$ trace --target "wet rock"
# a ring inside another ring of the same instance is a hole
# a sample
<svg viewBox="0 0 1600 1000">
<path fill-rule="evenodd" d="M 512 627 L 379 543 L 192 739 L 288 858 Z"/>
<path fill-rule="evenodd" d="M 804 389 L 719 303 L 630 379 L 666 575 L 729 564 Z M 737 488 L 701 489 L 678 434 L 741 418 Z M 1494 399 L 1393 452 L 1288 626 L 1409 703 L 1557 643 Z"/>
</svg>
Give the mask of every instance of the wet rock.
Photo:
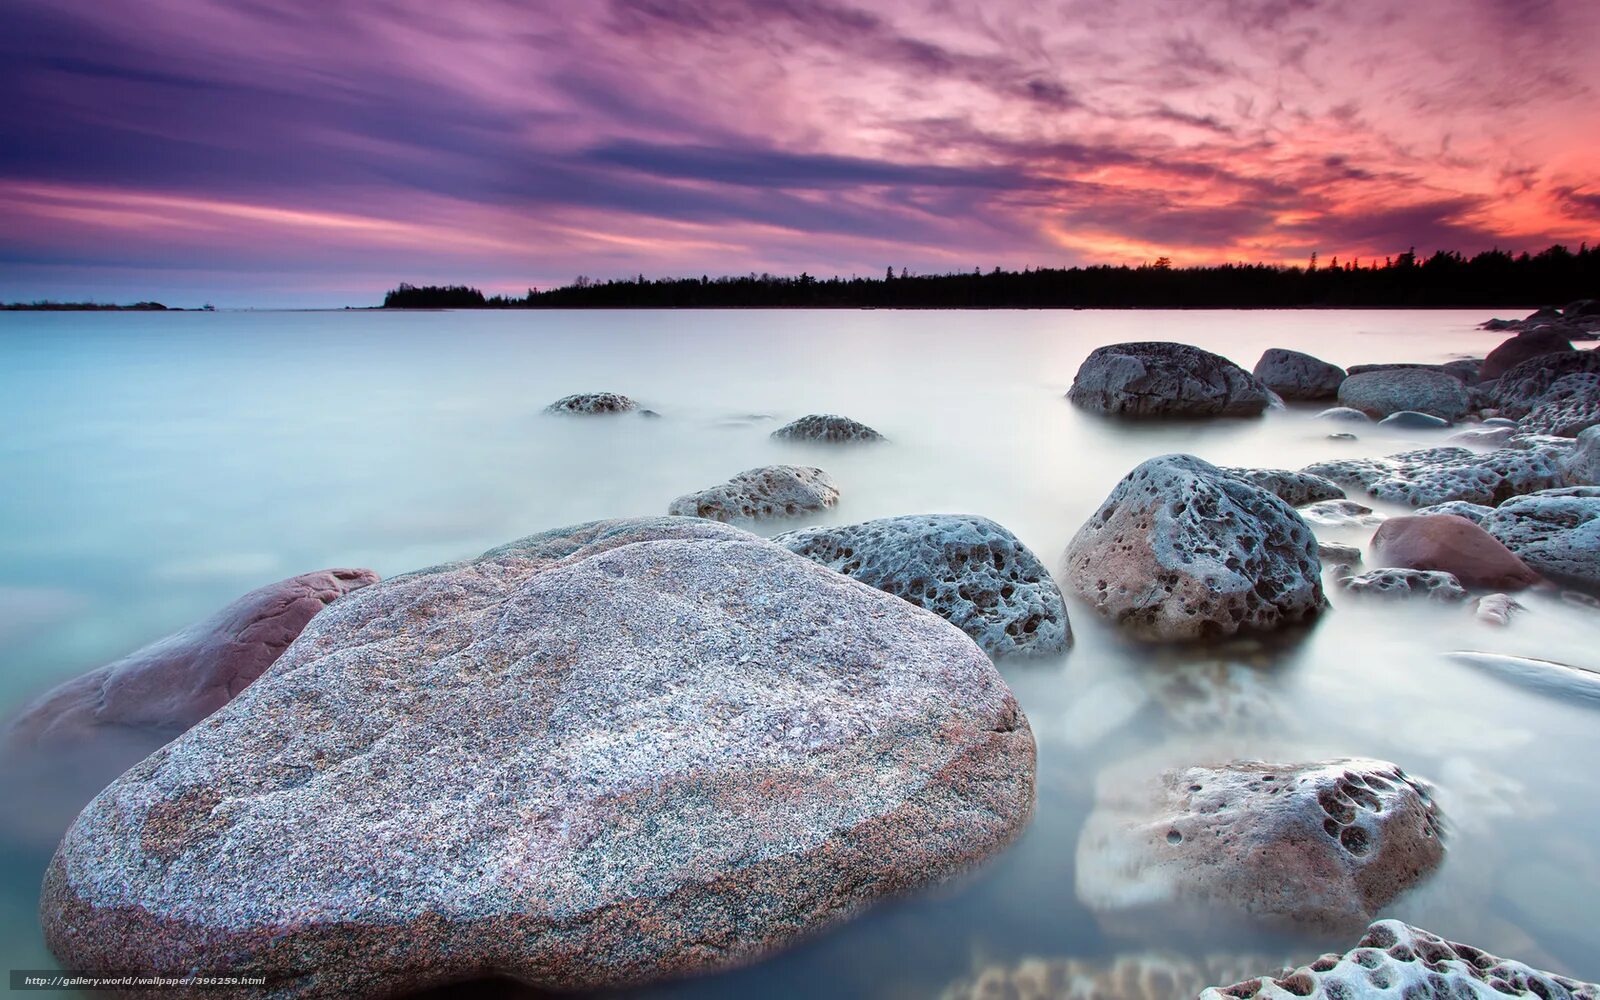
<svg viewBox="0 0 1600 1000">
<path fill-rule="evenodd" d="M 1222 468 L 1223 472 L 1275 495 L 1295 507 L 1326 500 L 1345 498 L 1345 492 L 1340 486 L 1324 477 L 1302 472 L 1277 469 L 1235 468 Z"/>
<path fill-rule="evenodd" d="M 1365 413 L 1358 409 L 1343 406 L 1325 409 L 1316 414 L 1316 419 L 1356 423 L 1371 423 L 1372 419 Z"/>
<path fill-rule="evenodd" d="M 1356 434 L 1345 432 L 1338 432 L 1326 435 L 1327 439 L 1341 441 L 1355 441 L 1359 439 Z"/>
<path fill-rule="evenodd" d="M 1271 969 L 1288 970 L 1290 962 L 1248 956 L 1218 955 L 1196 958 L 1160 952 L 1145 952 L 1133 954 L 1120 954 L 1109 960 L 1027 958 L 1013 965 L 991 964 L 952 984 L 941 995 L 942 1000 L 1189 1000 L 1208 986 L 1235 981 Z"/>
<path fill-rule="evenodd" d="M 1558 379 L 1575 374 L 1600 374 L 1600 353 L 1589 349 L 1538 356 L 1523 362 L 1505 372 L 1494 384 L 1488 394 L 1492 403 L 1504 416 L 1517 419 L 1527 415 Z"/>
<path fill-rule="evenodd" d="M 1409 410 L 1403 410 L 1391 414 L 1379 421 L 1380 426 L 1386 426 L 1395 429 L 1438 429 L 1450 426 L 1450 422 L 1444 419 L 1421 412 Z"/>
<path fill-rule="evenodd" d="M 577 415 L 614 414 L 635 411 L 639 407 L 635 401 L 624 395 L 607 392 L 595 392 L 570 395 L 558 400 L 546 407 L 545 413 Z"/>
<path fill-rule="evenodd" d="M 748 470 L 735 476 L 726 483 L 677 498 L 669 505 L 668 514 L 724 521 L 788 517 L 820 511 L 836 505 L 841 492 L 832 477 L 819 468 L 782 465 L 774 465 Z"/>
<path fill-rule="evenodd" d="M 1540 396 L 1528 414 L 1519 421 L 1520 433 L 1574 437 L 1589 427 L 1600 424 L 1600 373 L 1580 373 L 1561 377 L 1554 381 L 1546 392 Z"/>
<path fill-rule="evenodd" d="M 1135 342 L 1098 347 L 1083 363 L 1067 396 L 1071 402 L 1081 408 L 1110 415 L 1137 418 L 1231 416 L 1256 416 L 1268 407 L 1271 393 L 1257 378 L 1224 357 L 1188 345 L 1166 342 Z"/>
<path fill-rule="evenodd" d="M 846 417 L 829 414 L 824 415 L 812 414 L 798 419 L 772 432 L 771 437 L 784 440 L 836 443 L 884 441 L 883 435 L 867 425 Z"/>
<path fill-rule="evenodd" d="M 1508 447 L 1512 438 L 1517 435 L 1518 430 L 1514 423 L 1510 426 L 1495 426 L 1463 431 L 1451 435 L 1445 440 L 1454 445 L 1473 446 L 1493 448 Z"/>
<path fill-rule="evenodd" d="M 1435 868 L 1444 856 L 1439 816 L 1426 787 L 1389 762 L 1343 758 L 1309 765 L 1244 761 L 1167 770 L 1152 780 L 1132 780 L 1120 771 L 1108 772 L 1097 784 L 1096 802 L 1078 843 L 1076 873 L 1078 899 L 1101 915 L 1186 904 L 1224 907 L 1273 922 L 1325 929 L 1360 927 L 1389 902 Z"/>
<path fill-rule="evenodd" d="M 1270 389 L 1287 400 L 1318 400 L 1335 398 L 1339 385 L 1347 375 L 1343 369 L 1310 355 L 1287 349 L 1274 348 L 1266 350 L 1253 369 L 1254 376 Z"/>
<path fill-rule="evenodd" d="M 1507 418 L 1495 416 L 1485 416 L 1481 423 L 1485 428 L 1504 427 L 1518 427 L 1517 421 Z"/>
<path fill-rule="evenodd" d="M 1331 953 L 1286 975 L 1266 972 L 1231 986 L 1206 989 L 1198 1000 L 1291 1000 L 1308 997 L 1314 1000 L 1365 1000 L 1378 997 L 1457 998 L 1464 1000 L 1509 1000 L 1516 997 L 1548 1000 L 1600 1000 L 1600 986 L 1533 969 L 1517 961 L 1501 959 L 1473 947 L 1457 944 L 1394 919 L 1374 922 L 1353 949 L 1341 955 Z"/>
<path fill-rule="evenodd" d="M 993 665 L 967 637 L 940 618 L 737 529 L 700 520 L 659 518 L 585 524 L 521 540 L 473 560 L 397 577 L 355 593 L 318 616 L 274 668 L 234 701 L 119 778 L 79 816 L 48 869 L 40 908 L 47 942 L 66 968 L 91 974 L 116 969 L 174 976 L 196 968 L 265 976 L 280 996 L 385 996 L 481 976 L 507 976 L 541 989 L 603 988 L 746 962 L 881 897 L 940 879 L 993 852 L 1020 831 L 1032 807 L 1035 746 L 1027 723 Z"/>
<path fill-rule="evenodd" d="M 968 634 L 991 656 L 1014 654 L 1040 655 L 1061 652 L 1071 644 L 1070 622 L 1060 591 L 1039 559 L 1008 530 L 989 519 L 970 515 L 911 515 L 836 527 L 814 527 L 778 535 L 773 541 L 813 561 L 938 614 Z"/>
<path fill-rule="evenodd" d="M 1451 421 L 1459 420 L 1469 409 L 1469 396 L 1466 388 L 1460 380 L 1441 372 L 1415 368 L 1405 368 L 1352 375 L 1341 384 L 1338 394 L 1339 403 L 1381 418 L 1402 411 L 1417 411 Z"/>
<path fill-rule="evenodd" d="M 1169 455 L 1146 461 L 1125 477 L 1069 544 L 1064 557 L 1064 577 L 1068 586 L 1106 617 L 1141 639 L 1162 641 L 1224 636 L 1242 629 L 1270 629 L 1315 617 L 1325 605 L 1314 536 L 1295 510 L 1279 498 L 1191 455 Z"/>
<path fill-rule="evenodd" d="M 1350 545 L 1319 541 L 1318 548 L 1319 558 L 1324 566 L 1342 566 L 1348 568 L 1359 567 L 1362 563 L 1362 554 L 1360 548 Z"/>
<path fill-rule="evenodd" d="M 1417 516 L 1428 516 L 1440 514 L 1447 514 L 1461 517 L 1481 526 L 1485 518 L 1494 511 L 1494 507 L 1462 501 L 1451 501 L 1421 508 L 1416 511 Z"/>
<path fill-rule="evenodd" d="M 1510 497 L 1553 487 L 1565 481 L 1563 473 L 1549 456 L 1535 451 L 1507 448 L 1481 454 L 1459 447 L 1438 447 L 1401 453 L 1385 458 L 1336 460 L 1307 466 L 1303 471 L 1324 476 L 1343 486 L 1365 490 L 1380 499 L 1420 507 L 1458 500 L 1492 505 Z"/>
<path fill-rule="evenodd" d="M 1532 568 L 1542 574 L 1592 587 L 1600 587 L 1600 487 L 1570 487 L 1544 491 L 1506 501 L 1485 518 L 1483 527 Z"/>
<path fill-rule="evenodd" d="M 1466 586 L 1489 587 L 1502 590 L 1524 588 L 1538 582 L 1538 575 L 1495 538 L 1473 521 L 1455 514 L 1438 513 L 1428 516 L 1408 516 L 1392 518 L 1379 527 L 1371 542 L 1372 561 L 1380 567 L 1441 571 L 1451 574 Z"/>
<path fill-rule="evenodd" d="M 1385 515 L 1375 513 L 1371 508 L 1348 499 L 1323 501 L 1311 504 L 1298 508 L 1298 513 L 1309 523 L 1330 527 L 1357 526 L 1367 526 L 1381 523 L 1385 519 Z"/>
<path fill-rule="evenodd" d="M 1525 607 L 1507 594 L 1499 593 L 1482 596 L 1475 602 L 1474 615 L 1478 620 L 1497 627 L 1507 627 L 1514 616 L 1526 610 Z"/>
<path fill-rule="evenodd" d="M 1341 578 L 1338 585 L 1347 593 L 1364 596 L 1403 597 L 1422 597 L 1441 603 L 1458 603 L 1466 601 L 1469 596 L 1458 580 L 1449 572 L 1398 568 L 1385 568 Z"/>
</svg>

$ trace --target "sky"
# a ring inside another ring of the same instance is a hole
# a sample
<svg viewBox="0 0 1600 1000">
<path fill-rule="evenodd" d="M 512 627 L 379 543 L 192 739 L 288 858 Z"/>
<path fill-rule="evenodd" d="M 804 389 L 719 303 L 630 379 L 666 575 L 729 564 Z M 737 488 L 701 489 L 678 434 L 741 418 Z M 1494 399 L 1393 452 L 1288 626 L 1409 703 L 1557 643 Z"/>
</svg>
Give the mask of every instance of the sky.
<svg viewBox="0 0 1600 1000">
<path fill-rule="evenodd" d="M 880 274 L 889 266 L 920 273 L 1173 259 L 1178 264 L 1380 258 L 1410 249 L 1531 249 L 1600 237 L 1600 3 L 1589 0 L 361 0 L 5 0 L 0 22 L 0 300 L 79 299 L 249 306 L 374 304 L 395 283 L 465 282 L 504 293 L 592 278 L 743 273 Z"/>
</svg>

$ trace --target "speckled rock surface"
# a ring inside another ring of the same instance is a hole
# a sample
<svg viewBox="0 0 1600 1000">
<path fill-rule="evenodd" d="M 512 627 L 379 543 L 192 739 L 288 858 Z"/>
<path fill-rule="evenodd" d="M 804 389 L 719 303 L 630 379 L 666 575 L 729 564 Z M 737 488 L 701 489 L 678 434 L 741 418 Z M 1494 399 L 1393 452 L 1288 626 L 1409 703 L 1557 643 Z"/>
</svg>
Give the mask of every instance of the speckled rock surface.
<svg viewBox="0 0 1600 1000">
<path fill-rule="evenodd" d="M 3 739 L 10 748 L 70 747 L 110 727 L 142 729 L 169 735 L 180 733 L 226 704 L 260 676 L 279 657 L 313 617 L 342 596 L 378 581 L 377 574 L 368 569 L 329 569 L 296 576 L 251 591 L 207 619 L 142 648 L 117 661 L 58 686 L 31 703 L 8 725 Z"/>
<path fill-rule="evenodd" d="M 638 404 L 628 396 L 607 392 L 596 392 L 569 395 L 549 405 L 545 412 L 555 414 L 586 415 L 623 413 L 637 410 Z"/>
<path fill-rule="evenodd" d="M 1392 518 L 1379 527 L 1371 542 L 1372 562 L 1379 567 L 1443 571 L 1452 574 L 1462 585 L 1506 590 L 1523 589 L 1539 581 L 1539 576 L 1505 546 L 1476 523 L 1456 514 L 1437 513 L 1429 516 L 1407 516 Z"/>
<path fill-rule="evenodd" d="M 1526 416 L 1557 380 L 1569 375 L 1585 373 L 1600 374 L 1600 352 L 1592 350 L 1580 350 L 1571 352 L 1544 355 L 1527 360 L 1510 369 L 1494 382 L 1489 394 L 1492 403 L 1505 416 L 1516 419 Z"/>
<path fill-rule="evenodd" d="M 778 535 L 773 541 L 815 562 L 936 613 L 967 633 L 989 655 L 1043 655 L 1060 652 L 1071 644 L 1069 618 L 1059 589 L 1037 557 L 1008 530 L 989 519 L 971 515 L 934 514 L 887 518 L 853 525 L 809 528 Z"/>
<path fill-rule="evenodd" d="M 1459 380 L 1442 372 L 1416 368 L 1400 368 L 1352 375 L 1341 383 L 1338 393 L 1339 403 L 1376 417 L 1385 417 L 1396 412 L 1410 410 L 1423 412 L 1449 421 L 1455 421 L 1465 414 L 1470 406 L 1466 386 Z"/>
<path fill-rule="evenodd" d="M 1254 367 L 1252 374 L 1271 390 L 1288 400 L 1318 400 L 1335 398 L 1339 385 L 1346 376 L 1344 369 L 1302 352 L 1279 348 L 1272 348 L 1265 351 Z"/>
<path fill-rule="evenodd" d="M 1361 927 L 1391 900 L 1432 871 L 1444 857 L 1439 816 L 1427 789 L 1391 763 L 1362 759 L 1341 759 L 1304 765 L 1245 761 L 1167 770 L 1152 780 L 1133 780 L 1117 768 L 1103 776 L 1077 848 L 1076 887 L 1081 902 L 1100 913 L 1186 903 L 1222 907 L 1274 922 L 1326 929 Z"/>
<path fill-rule="evenodd" d="M 1366 490 L 1379 499 L 1420 507 L 1458 500 L 1493 505 L 1511 497 L 1554 487 L 1564 482 L 1564 474 L 1552 458 L 1536 450 L 1505 448 L 1481 454 L 1459 447 L 1440 447 L 1400 453 L 1386 458 L 1337 460 L 1308 465 L 1303 471 L 1324 476 L 1343 486 Z"/>
<path fill-rule="evenodd" d="M 748 470 L 735 476 L 726 483 L 677 498 L 669 505 L 668 514 L 724 521 L 788 517 L 820 511 L 833 506 L 839 501 L 840 490 L 830 475 L 818 468 L 783 465 L 775 465 Z"/>
<path fill-rule="evenodd" d="M 883 895 L 936 880 L 988 855 L 1018 833 L 1031 811 L 1035 753 L 1030 729 L 996 670 L 970 639 L 935 615 L 834 573 L 742 530 L 700 520 L 658 518 L 588 524 L 531 537 L 468 561 L 398 577 L 358 592 L 319 615 L 272 669 L 231 703 L 119 778 L 78 817 L 47 871 L 40 911 L 48 944 L 69 970 L 179 973 L 196 967 L 267 976 L 277 996 L 386 995 L 498 974 L 545 988 L 603 987 L 746 962 Z"/>
<path fill-rule="evenodd" d="M 1520 432 L 1527 433 L 1574 437 L 1587 428 L 1600 424 L 1600 374 L 1580 373 L 1559 378 L 1538 399 L 1528 414 L 1519 421 Z"/>
<path fill-rule="evenodd" d="M 1374 512 L 1372 508 L 1351 500 L 1345 499 L 1322 501 L 1300 507 L 1297 511 L 1308 523 L 1329 527 L 1358 526 L 1365 526 L 1378 524 L 1385 520 L 1385 515 Z"/>
<path fill-rule="evenodd" d="M 1450 435 L 1445 440 L 1451 444 L 1470 445 L 1491 448 L 1505 447 L 1518 432 L 1514 424 L 1510 426 L 1488 426 L 1461 431 Z"/>
<path fill-rule="evenodd" d="M 771 437 L 786 440 L 838 443 L 884 441 L 884 436 L 871 427 L 846 417 L 828 414 L 823 415 L 813 414 L 798 419 L 772 432 Z"/>
<path fill-rule="evenodd" d="M 1225 636 L 1242 629 L 1270 629 L 1310 619 L 1326 607 L 1315 538 L 1297 512 L 1283 500 L 1191 455 L 1170 455 L 1147 460 L 1125 477 L 1067 545 L 1062 580 L 1101 614 L 1138 638 L 1160 641 Z"/>
<path fill-rule="evenodd" d="M 1526 997 L 1535 1000 L 1600 1000 L 1600 986 L 1536 970 L 1516 961 L 1498 958 L 1479 949 L 1454 943 L 1394 919 L 1373 922 L 1353 949 L 1343 954 L 1329 954 L 1288 974 L 1263 973 L 1261 977 L 1203 991 L 1198 1000 L 1292 1000 L 1309 997 L 1313 1000 L 1376 1000 L 1380 998 L 1439 998 L 1443 1000 L 1509 1000 Z"/>
<path fill-rule="evenodd" d="M 1480 526 L 1485 518 L 1495 509 L 1491 506 L 1463 501 L 1450 501 L 1421 508 L 1416 511 L 1416 516 L 1428 516 L 1442 514 L 1449 514 L 1464 518 Z"/>
<path fill-rule="evenodd" d="M 1188 1000 L 1210 985 L 1235 982 L 1271 969 L 1287 972 L 1289 961 L 1237 955 L 1214 955 L 1197 958 L 1159 952 L 1119 954 L 1110 960 L 1028 958 L 1012 965 L 991 964 L 952 984 L 941 995 L 941 1000 Z"/>
<path fill-rule="evenodd" d="M 1072 403 L 1082 408 L 1111 415 L 1142 418 L 1228 416 L 1256 416 L 1268 407 L 1271 393 L 1257 378 L 1222 356 L 1187 345 L 1168 342 L 1134 342 L 1099 347 L 1083 362 L 1067 395 Z"/>
<path fill-rule="evenodd" d="M 1485 518 L 1482 527 L 1539 573 L 1593 587 L 1600 587 L 1600 487 L 1571 487 L 1544 491 L 1506 501 Z"/>
<path fill-rule="evenodd" d="M 1274 494 L 1292 506 L 1297 507 L 1321 501 L 1345 498 L 1345 492 L 1339 485 L 1324 477 L 1308 473 L 1277 469 L 1239 468 L 1228 467 L 1221 470 L 1227 474 Z"/>
<path fill-rule="evenodd" d="M 1561 466 L 1568 482 L 1573 485 L 1600 485 L 1600 427 L 1592 427 L 1578 434 L 1575 445 L 1560 461 Z"/>
<path fill-rule="evenodd" d="M 1401 597 L 1421 597 L 1442 603 L 1461 603 L 1470 597 L 1461 584 L 1452 574 L 1441 571 L 1394 568 L 1383 568 L 1340 578 L 1337 584 L 1347 593 L 1364 596 Z"/>
</svg>

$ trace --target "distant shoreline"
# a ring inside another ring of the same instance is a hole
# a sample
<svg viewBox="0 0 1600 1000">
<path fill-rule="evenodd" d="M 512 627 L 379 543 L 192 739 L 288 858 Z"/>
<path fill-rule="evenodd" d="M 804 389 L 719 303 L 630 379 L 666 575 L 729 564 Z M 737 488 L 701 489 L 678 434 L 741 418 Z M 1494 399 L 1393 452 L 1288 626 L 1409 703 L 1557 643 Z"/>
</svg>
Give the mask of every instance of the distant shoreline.
<svg viewBox="0 0 1600 1000">
<path fill-rule="evenodd" d="M 197 309 L 186 309 L 179 307 L 170 307 L 156 301 L 145 301 L 128 304 L 111 304 L 87 302 L 65 302 L 38 301 L 29 303 L 0 303 L 0 311 L 16 312 L 21 311 L 122 311 L 149 312 L 214 311 L 210 306 Z"/>
</svg>

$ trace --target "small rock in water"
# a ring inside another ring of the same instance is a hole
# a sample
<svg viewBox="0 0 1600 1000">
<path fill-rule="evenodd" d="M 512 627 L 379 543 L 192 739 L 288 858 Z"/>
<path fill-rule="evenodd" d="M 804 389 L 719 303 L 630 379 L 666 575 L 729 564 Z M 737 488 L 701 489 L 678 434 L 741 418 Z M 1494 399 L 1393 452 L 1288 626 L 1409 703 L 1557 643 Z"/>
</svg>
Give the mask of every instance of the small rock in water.
<svg viewBox="0 0 1600 1000">
<path fill-rule="evenodd" d="M 1318 400 L 1335 398 L 1340 384 L 1347 375 L 1343 369 L 1310 355 L 1287 349 L 1273 348 L 1265 351 L 1253 370 L 1253 375 L 1269 388 L 1285 399 L 1296 400 Z"/>
<path fill-rule="evenodd" d="M 834 443 L 884 441 L 884 436 L 872 428 L 850 418 L 829 414 L 813 414 L 798 419 L 772 432 L 771 436 L 776 439 Z"/>
<path fill-rule="evenodd" d="M 1042 655 L 1064 651 L 1071 643 L 1070 623 L 1059 589 L 1037 557 L 1008 530 L 989 519 L 970 515 L 909 515 L 835 527 L 814 527 L 777 535 L 772 541 L 815 562 L 936 613 L 969 634 L 989 655 L 1023 654 Z"/>
<path fill-rule="evenodd" d="M 1257 416 L 1269 406 L 1270 390 L 1255 377 L 1224 357 L 1191 346 L 1168 342 L 1134 342 L 1099 347 L 1082 363 L 1067 397 L 1075 406 L 1109 415 L 1136 418 L 1235 416 Z"/>
<path fill-rule="evenodd" d="M 1498 627 L 1508 626 L 1513 616 L 1525 610 L 1524 606 L 1507 594 L 1499 593 L 1480 597 L 1475 604 L 1475 617 L 1479 620 Z"/>
<path fill-rule="evenodd" d="M 1403 516 L 1389 519 L 1378 529 L 1371 542 L 1372 562 L 1381 567 L 1423 570 L 1438 570 L 1453 574 L 1461 584 L 1500 589 L 1522 589 L 1538 582 L 1539 576 L 1503 544 L 1472 520 L 1452 513 L 1435 513 L 1428 516 Z"/>
<path fill-rule="evenodd" d="M 1462 447 L 1439 447 L 1406 452 L 1384 458 L 1332 460 L 1307 466 L 1303 471 L 1323 476 L 1343 486 L 1365 490 L 1380 499 L 1420 507 L 1459 500 L 1492 505 L 1508 498 L 1561 485 L 1565 478 L 1555 459 L 1542 451 L 1506 448 L 1480 455 Z"/>
<path fill-rule="evenodd" d="M 1341 578 L 1337 581 L 1342 589 L 1350 594 L 1395 597 L 1423 597 L 1442 603 L 1461 603 L 1470 597 L 1455 576 L 1447 572 L 1415 569 L 1385 568 Z"/>
<path fill-rule="evenodd" d="M 1339 422 L 1362 423 L 1372 423 L 1372 419 L 1365 413 L 1358 409 L 1343 406 L 1329 408 L 1321 411 L 1316 415 L 1317 419 L 1329 420 Z"/>
<path fill-rule="evenodd" d="M 1307 473 L 1276 469 L 1240 468 L 1222 468 L 1225 473 L 1271 493 L 1295 507 L 1326 500 L 1345 498 L 1345 492 L 1339 485 L 1323 477 Z"/>
<path fill-rule="evenodd" d="M 1311 619 L 1326 606 L 1314 536 L 1296 511 L 1281 499 L 1191 455 L 1169 455 L 1146 461 L 1124 478 L 1073 539 L 1063 555 L 1066 583 L 1103 615 L 1140 639 L 1163 641 L 1222 637 L 1243 629 L 1267 630 Z"/>
<path fill-rule="evenodd" d="M 1330 954 L 1289 973 L 1272 973 L 1269 965 L 1261 972 L 1232 986 L 1207 988 L 1198 1000 L 1376 1000 L 1380 997 L 1495 1000 L 1600 1000 L 1600 986 L 1536 970 L 1516 961 L 1498 958 L 1474 947 L 1452 943 L 1436 935 L 1391 919 L 1373 922 L 1354 948 L 1342 955 Z"/>
<path fill-rule="evenodd" d="M 1507 500 L 1484 519 L 1483 527 L 1533 569 L 1543 574 L 1592 587 L 1600 587 L 1600 487 L 1569 487 L 1544 491 Z"/>
<path fill-rule="evenodd" d="M 1308 522 L 1329 527 L 1356 526 L 1368 526 L 1382 523 L 1385 519 L 1385 515 L 1376 513 L 1370 508 L 1350 499 L 1321 501 L 1298 508 L 1298 513 Z"/>
<path fill-rule="evenodd" d="M 1341 759 L 1305 765 L 1244 761 L 1167 770 L 1151 780 L 1132 779 L 1122 768 L 1107 772 L 1097 783 L 1096 803 L 1079 839 L 1076 868 L 1077 897 L 1100 915 L 1178 904 L 1218 905 L 1269 921 L 1327 929 L 1361 926 L 1399 894 L 1432 871 L 1444 857 L 1439 815 L 1427 788 L 1390 763 L 1364 759 Z"/>
<path fill-rule="evenodd" d="M 831 476 L 819 468 L 777 465 L 748 470 L 735 476 L 726 483 L 675 499 L 669 506 L 668 514 L 724 521 L 788 517 L 817 512 L 836 505 L 841 493 Z"/>
<path fill-rule="evenodd" d="M 1330 440 L 1345 441 L 1354 441 L 1358 440 L 1357 435 L 1346 432 L 1329 433 L 1326 437 Z"/>
<path fill-rule="evenodd" d="M 1450 426 L 1450 421 L 1429 414 L 1411 410 L 1404 410 L 1390 414 L 1379 421 L 1380 426 L 1386 426 L 1397 429 L 1436 429 Z"/>
<path fill-rule="evenodd" d="M 628 396 L 607 392 L 574 394 L 564 397 L 546 407 L 545 413 L 578 415 L 613 414 L 635 411 L 639 405 Z"/>
<path fill-rule="evenodd" d="M 1417 368 L 1402 368 L 1353 374 L 1340 385 L 1338 397 L 1340 403 L 1376 417 L 1385 417 L 1401 411 L 1417 411 L 1450 421 L 1459 420 L 1469 410 L 1469 395 L 1466 387 L 1459 379 L 1441 372 Z"/>
<path fill-rule="evenodd" d="M 1360 548 L 1350 545 L 1318 541 L 1319 557 L 1324 566 L 1353 568 L 1362 565 L 1362 554 Z"/>
</svg>

